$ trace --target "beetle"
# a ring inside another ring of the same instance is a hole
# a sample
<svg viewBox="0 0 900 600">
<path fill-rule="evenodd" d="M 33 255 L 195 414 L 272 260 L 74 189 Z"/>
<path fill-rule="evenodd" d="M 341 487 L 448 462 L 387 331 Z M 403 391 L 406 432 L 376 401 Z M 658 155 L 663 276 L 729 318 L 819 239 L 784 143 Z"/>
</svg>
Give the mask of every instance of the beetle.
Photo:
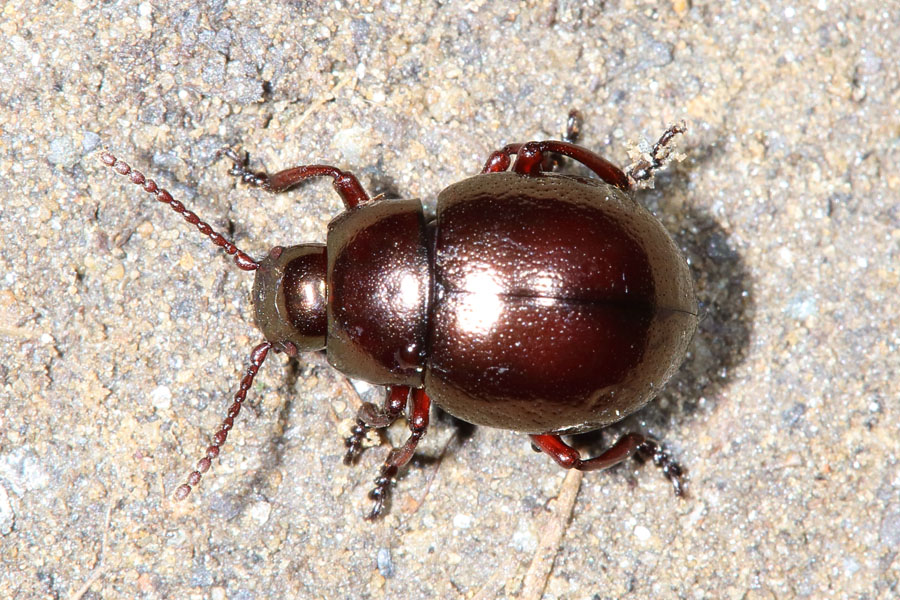
<svg viewBox="0 0 900 600">
<path fill-rule="evenodd" d="M 654 439 L 637 432 L 627 433 L 597 457 L 585 459 L 560 436 L 599 429 L 617 422 L 647 404 L 679 367 L 697 325 L 697 306 L 688 265 L 661 223 L 633 199 L 631 183 L 648 179 L 668 155 L 668 143 L 684 126 L 671 126 L 643 159 L 626 172 L 575 142 L 581 117 L 573 110 L 564 139 L 510 144 L 492 153 L 480 173 L 450 186 L 438 194 L 435 219 L 427 220 L 419 200 L 371 199 L 355 176 L 330 165 L 302 165 L 271 174 L 249 170 L 248 159 L 227 148 L 219 152 L 234 162 L 229 172 L 247 184 L 277 194 L 313 177 L 329 177 L 347 209 L 329 223 L 326 243 L 272 248 L 263 260 L 252 259 L 151 180 L 105 150 L 99 155 L 103 163 L 171 208 L 232 257 L 239 269 L 256 272 L 253 293 L 256 324 L 266 340 L 252 349 L 248 366 L 225 418 L 195 470 L 173 495 L 185 499 L 219 454 L 258 371 L 270 351 L 290 354 L 325 350 L 329 363 L 347 376 L 387 387 L 383 407 L 364 402 L 346 444 L 345 463 L 356 462 L 368 430 L 388 427 L 408 409 L 409 438 L 389 452 L 369 497 L 375 502 L 368 519 L 382 514 L 398 469 L 408 463 L 428 427 L 431 403 L 467 422 L 529 434 L 534 448 L 547 454 L 561 466 L 586 471 L 606 469 L 631 457 L 652 460 L 672 483 L 676 496 L 684 493 L 683 470 Z M 582 164 L 597 177 L 558 174 L 554 167 L 567 158 Z"/>
</svg>

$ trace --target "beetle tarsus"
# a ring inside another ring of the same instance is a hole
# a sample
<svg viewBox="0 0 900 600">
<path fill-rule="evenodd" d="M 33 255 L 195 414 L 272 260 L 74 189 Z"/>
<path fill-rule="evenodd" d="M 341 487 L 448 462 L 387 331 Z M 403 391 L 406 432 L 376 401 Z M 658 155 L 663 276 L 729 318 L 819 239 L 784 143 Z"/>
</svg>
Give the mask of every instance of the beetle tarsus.
<svg viewBox="0 0 900 600">
<path fill-rule="evenodd" d="M 640 160 L 626 168 L 625 171 L 629 178 L 636 182 L 645 181 L 649 180 L 653 176 L 653 172 L 661 167 L 669 157 L 672 149 L 669 144 L 674 137 L 679 134 L 683 134 L 686 130 L 686 126 L 684 122 L 670 126 L 653 146 L 650 152 L 642 156 Z"/>
<path fill-rule="evenodd" d="M 224 156 L 231 160 L 233 164 L 229 170 L 229 174 L 240 179 L 244 183 L 256 187 L 268 188 L 268 175 L 264 172 L 254 172 L 249 169 L 249 154 L 245 152 L 242 158 L 236 151 L 231 148 L 226 147 L 219 150 L 216 154 L 217 158 Z"/>
<path fill-rule="evenodd" d="M 374 480 L 375 486 L 369 493 L 369 498 L 374 501 L 373 507 L 367 515 L 366 519 L 372 521 L 382 516 L 390 498 L 390 494 L 394 479 L 399 469 L 395 466 L 386 464 L 382 468 L 378 477 Z"/>
<path fill-rule="evenodd" d="M 571 109 L 568 114 L 566 122 L 566 129 L 562 136 L 562 141 L 571 144 L 577 144 L 580 137 L 583 124 L 583 117 L 580 111 L 576 109 Z M 551 153 L 545 156 L 543 167 L 543 171 L 555 172 L 565 167 L 567 160 L 565 156 Z"/>
<path fill-rule="evenodd" d="M 351 435 L 345 439 L 345 445 L 348 449 L 344 457 L 344 464 L 354 464 L 364 450 L 363 441 L 371 429 L 382 429 L 388 427 L 398 419 L 407 405 L 410 391 L 409 386 L 392 386 L 387 389 L 383 407 L 379 408 L 370 402 L 363 403 L 358 410 L 356 423 L 351 430 Z"/>
<path fill-rule="evenodd" d="M 382 466 L 378 477 L 374 480 L 375 486 L 368 495 L 375 503 L 372 510 L 367 518 L 371 520 L 378 517 L 382 512 L 389 497 L 392 484 L 400 468 L 407 464 L 411 459 L 419 442 L 427 431 L 431 401 L 423 389 L 416 389 L 412 396 L 412 405 L 408 416 L 410 434 L 404 445 L 391 450 Z M 387 397 L 389 403 L 397 388 L 393 388 Z M 397 392 L 398 399 L 402 392 Z"/>
<path fill-rule="evenodd" d="M 641 463 L 651 460 L 655 466 L 659 467 L 662 471 L 664 476 L 671 482 L 675 495 L 679 497 L 684 497 L 686 493 L 686 484 L 685 477 L 686 471 L 680 464 L 673 460 L 665 449 L 655 440 L 648 438 L 637 448 L 634 454 L 634 459 Z"/>
<path fill-rule="evenodd" d="M 563 137 L 563 141 L 573 144 L 577 143 L 581 135 L 581 131 L 583 124 L 583 116 L 578 109 L 571 109 L 567 117 L 567 122 L 566 131 Z"/>
<path fill-rule="evenodd" d="M 347 449 L 342 462 L 346 465 L 354 464 L 362 453 L 363 447 L 362 443 L 370 429 L 361 419 L 357 419 L 356 424 L 352 427 L 350 436 L 345 439 L 345 445 Z"/>
</svg>

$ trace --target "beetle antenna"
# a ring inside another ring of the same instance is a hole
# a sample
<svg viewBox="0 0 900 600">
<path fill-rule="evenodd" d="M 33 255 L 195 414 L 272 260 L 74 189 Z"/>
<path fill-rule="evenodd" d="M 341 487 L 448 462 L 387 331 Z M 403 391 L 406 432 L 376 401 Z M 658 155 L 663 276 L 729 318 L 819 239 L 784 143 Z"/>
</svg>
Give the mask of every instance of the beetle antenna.
<svg viewBox="0 0 900 600">
<path fill-rule="evenodd" d="M 234 420 L 239 414 L 244 400 L 260 367 L 266 359 L 269 350 L 273 348 L 273 343 L 265 342 L 255 346 L 250 355 L 250 364 L 240 383 L 239 389 L 234 396 L 234 401 L 228 410 L 226 417 L 223 421 L 218 432 L 212 437 L 212 443 L 206 450 L 206 456 L 197 462 L 196 469 L 188 477 L 187 482 L 176 489 L 173 497 L 177 500 L 183 500 L 189 495 L 193 487 L 199 483 L 203 474 L 209 470 L 212 460 L 219 455 L 221 446 L 225 443 L 229 431 L 233 428 Z"/>
<path fill-rule="evenodd" d="M 174 199 L 168 191 L 158 187 L 155 181 L 147 178 L 140 172 L 131 168 L 127 163 L 118 159 L 105 149 L 100 155 L 100 160 L 108 167 L 117 173 L 128 178 L 133 184 L 141 186 L 144 191 L 155 195 L 157 200 L 168 205 L 173 210 L 181 215 L 187 222 L 196 226 L 200 233 L 208 237 L 213 243 L 222 248 L 229 255 L 233 255 L 235 264 L 242 270 L 251 271 L 259 269 L 259 263 L 251 258 L 245 253 L 203 221 L 193 212 L 189 210 L 180 202 Z"/>
</svg>

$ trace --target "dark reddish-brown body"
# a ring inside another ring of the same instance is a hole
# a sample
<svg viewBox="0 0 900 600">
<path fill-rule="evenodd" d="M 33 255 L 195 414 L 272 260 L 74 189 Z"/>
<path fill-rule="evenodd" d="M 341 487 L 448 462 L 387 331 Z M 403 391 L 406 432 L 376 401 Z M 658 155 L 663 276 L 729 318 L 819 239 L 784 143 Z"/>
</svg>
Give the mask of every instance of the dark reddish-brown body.
<svg viewBox="0 0 900 600">
<path fill-rule="evenodd" d="M 345 458 L 350 463 L 359 455 L 366 431 L 392 424 L 409 404 L 410 438 L 389 454 L 372 494 L 377 517 L 398 468 L 409 461 L 427 426 L 431 401 L 466 422 L 529 433 L 535 446 L 569 469 L 594 470 L 607 468 L 633 455 L 653 458 L 681 494 L 681 470 L 655 442 L 638 433 L 627 434 L 600 456 L 582 460 L 558 435 L 593 430 L 618 421 L 646 404 L 680 365 L 698 319 L 688 265 L 659 222 L 632 199 L 628 176 L 605 159 L 569 142 L 544 141 L 510 145 L 491 154 L 481 174 L 452 185 L 438 194 L 435 219 L 426 222 L 419 200 L 371 200 L 353 175 L 327 165 L 303 165 L 271 175 L 251 172 L 233 151 L 224 151 L 236 163 L 231 172 L 251 184 L 279 193 L 310 177 L 329 176 L 348 209 L 330 223 L 326 243 L 273 248 L 259 263 L 248 257 L 153 182 L 106 152 L 102 161 L 167 204 L 233 257 L 240 268 L 255 271 L 254 300 L 257 324 L 267 340 L 253 349 L 250 366 L 224 422 L 197 468 L 175 494 L 184 498 L 219 454 L 255 376 L 269 350 L 296 353 L 324 349 L 331 364 L 346 375 L 389 387 L 383 408 L 367 403 L 360 408 Z M 600 179 L 558 175 L 547 166 L 557 154 L 586 164 Z M 681 128 L 673 127 L 659 140 L 648 161 L 629 171 L 632 179 L 644 179 L 662 163 L 658 153 Z"/>
<path fill-rule="evenodd" d="M 467 422 L 535 434 L 586 431 L 618 421 L 650 400 L 680 363 L 697 321 L 689 269 L 661 224 L 620 189 L 599 181 L 547 174 L 537 177 L 506 173 L 482 174 L 449 187 L 438 196 L 436 221 L 426 224 L 417 201 L 383 201 L 359 206 L 336 219 L 329 227 L 326 348 L 329 361 L 344 373 L 376 384 L 424 387 L 434 403 Z"/>
</svg>

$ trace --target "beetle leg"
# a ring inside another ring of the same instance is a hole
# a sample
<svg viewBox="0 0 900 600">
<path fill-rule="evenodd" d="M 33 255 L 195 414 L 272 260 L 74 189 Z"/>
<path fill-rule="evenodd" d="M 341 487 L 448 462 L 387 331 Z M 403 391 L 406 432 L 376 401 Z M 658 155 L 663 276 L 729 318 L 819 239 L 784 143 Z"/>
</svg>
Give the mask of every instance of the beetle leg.
<svg viewBox="0 0 900 600">
<path fill-rule="evenodd" d="M 644 158 L 626 168 L 627 175 L 635 181 L 644 181 L 651 178 L 654 170 L 659 169 L 670 154 L 671 149 L 667 149 L 668 144 L 675 135 L 684 133 L 686 129 L 685 124 L 683 123 L 670 126 L 653 146 L 649 154 L 649 160 Z M 666 151 L 661 154 L 664 149 Z"/>
<path fill-rule="evenodd" d="M 501 149 L 494 152 L 490 155 L 482 170 L 482 174 L 500 172 L 506 171 L 509 167 L 511 163 L 511 155 L 517 153 L 522 144 L 510 144 Z"/>
<path fill-rule="evenodd" d="M 357 412 L 357 421 L 351 431 L 352 435 L 345 439 L 347 451 L 344 457 L 344 463 L 349 465 L 355 462 L 362 452 L 362 442 L 368 432 L 372 429 L 379 429 L 388 427 L 401 415 L 407 404 L 411 387 L 405 386 L 394 386 L 389 388 L 385 397 L 384 406 L 380 409 L 370 402 L 364 403 Z"/>
<path fill-rule="evenodd" d="M 543 171 L 544 155 L 541 145 L 547 142 L 528 142 L 524 144 L 518 143 L 508 145 L 492 153 L 482 170 L 481 174 L 506 171 L 511 163 L 511 155 L 516 155 L 516 161 L 512 165 L 512 170 L 518 174 L 527 175 L 537 175 Z M 568 144 L 574 148 L 580 147 Z M 563 144 L 566 142 L 557 142 Z"/>
<path fill-rule="evenodd" d="M 513 165 L 513 170 L 517 173 L 527 175 L 536 175 L 542 171 L 543 155 L 536 141 L 523 144 L 519 143 L 507 145 L 491 154 L 482 170 L 482 174 L 506 171 L 511 163 L 511 155 L 516 155 L 516 161 Z"/>
<path fill-rule="evenodd" d="M 568 114 L 566 125 L 566 129 L 562 137 L 562 141 L 572 144 L 577 144 L 581 134 L 581 130 L 583 123 L 583 115 L 576 109 L 571 109 Z M 544 171 L 551 172 L 557 171 L 565 165 L 565 157 L 552 153 L 545 156 L 542 168 Z"/>
<path fill-rule="evenodd" d="M 507 171 L 511 163 L 511 154 L 517 154 L 523 144 L 511 144 L 492 153 L 486 162 L 482 170 L 482 174 Z M 576 144 L 581 134 L 581 128 L 583 124 L 583 117 L 578 109 L 572 109 L 568 114 L 565 133 L 562 138 L 564 142 L 572 145 Z M 555 171 L 562 165 L 562 156 L 552 155 L 544 157 L 541 169 L 545 171 Z"/>
<path fill-rule="evenodd" d="M 399 469 L 410 461 L 418 443 L 427 431 L 431 401 L 423 389 L 417 389 L 413 391 L 412 406 L 409 417 L 409 423 L 410 435 L 403 446 L 391 450 L 378 476 L 374 481 L 375 486 L 368 496 L 375 502 L 371 511 L 366 518 L 370 520 L 377 518 L 382 514 L 386 502 L 389 496 L 393 480 Z"/>
<path fill-rule="evenodd" d="M 537 176 L 544 171 L 545 154 L 551 153 L 570 158 L 583 164 L 605 182 L 625 190 L 631 189 L 628 178 L 622 170 L 597 154 L 583 147 L 564 141 L 547 140 L 539 142 L 530 142 L 523 144 L 511 144 L 492 153 L 482 170 L 482 174 L 505 171 L 510 166 L 512 153 L 516 155 L 516 161 L 512 165 L 512 170 L 517 173 L 529 176 Z"/>
<path fill-rule="evenodd" d="M 249 169 L 247 163 L 247 157 L 241 158 L 233 149 L 225 148 L 217 151 L 217 156 L 226 156 L 234 163 L 229 173 L 234 176 L 239 177 L 243 182 L 255 187 L 260 187 L 268 191 L 275 193 L 286 191 L 301 182 L 309 178 L 325 176 L 333 178 L 333 186 L 341 197 L 347 209 L 351 209 L 362 203 L 368 202 L 370 198 L 356 177 L 352 174 L 328 165 L 302 165 L 280 171 L 271 175 L 265 172 L 254 172 Z"/>
<path fill-rule="evenodd" d="M 583 164 L 605 182 L 625 190 L 630 189 L 630 185 L 624 172 L 613 164 L 597 154 L 583 147 L 563 141 L 548 140 L 539 142 L 533 142 L 523 145 L 522 150 L 513 166 L 513 170 L 522 174 L 535 175 L 539 173 L 543 153 L 552 152 L 572 159 Z"/>
<path fill-rule="evenodd" d="M 582 460 L 578 451 L 564 442 L 559 435 L 547 434 L 530 436 L 535 447 L 548 454 L 561 466 L 567 469 L 574 468 L 583 471 L 603 470 L 616 465 L 631 457 L 641 461 L 651 458 L 656 466 L 660 467 L 673 486 L 676 496 L 684 496 L 684 471 L 680 465 L 671 459 L 655 440 L 650 439 L 639 433 L 632 432 L 624 435 L 611 447 L 597 457 Z"/>
</svg>

